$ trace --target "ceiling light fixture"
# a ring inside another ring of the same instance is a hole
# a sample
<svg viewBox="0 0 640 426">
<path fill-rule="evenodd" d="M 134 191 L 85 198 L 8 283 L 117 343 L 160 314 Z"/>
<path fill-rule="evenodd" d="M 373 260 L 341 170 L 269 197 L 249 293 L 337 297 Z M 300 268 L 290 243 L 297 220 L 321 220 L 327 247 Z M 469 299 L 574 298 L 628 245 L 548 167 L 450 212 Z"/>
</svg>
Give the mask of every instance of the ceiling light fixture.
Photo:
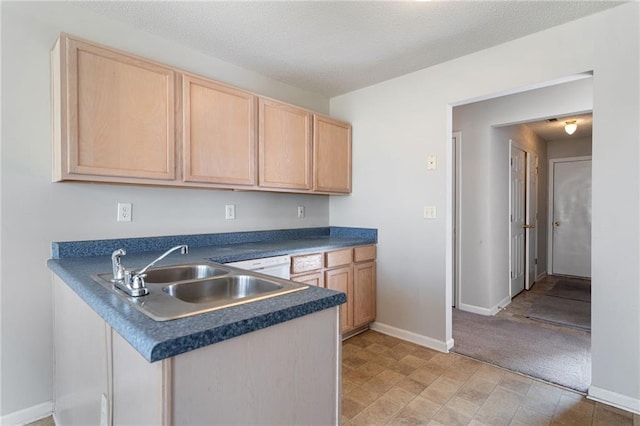
<svg viewBox="0 0 640 426">
<path fill-rule="evenodd" d="M 577 127 L 576 120 L 565 121 L 565 126 L 564 128 L 567 134 L 572 135 L 577 129 Z"/>
</svg>

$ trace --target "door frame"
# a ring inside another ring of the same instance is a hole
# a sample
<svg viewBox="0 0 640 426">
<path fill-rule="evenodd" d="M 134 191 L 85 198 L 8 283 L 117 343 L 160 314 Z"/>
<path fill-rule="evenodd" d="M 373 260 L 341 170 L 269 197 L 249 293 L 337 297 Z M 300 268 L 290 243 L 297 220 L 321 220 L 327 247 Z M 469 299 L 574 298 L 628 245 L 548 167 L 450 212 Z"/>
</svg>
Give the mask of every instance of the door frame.
<svg viewBox="0 0 640 426">
<path fill-rule="evenodd" d="M 462 131 L 453 131 L 451 141 L 452 157 L 451 161 L 452 177 L 452 186 L 451 190 L 452 194 L 451 218 L 452 222 L 451 236 L 452 274 L 452 297 L 451 301 L 452 306 L 458 308 L 461 300 L 461 289 L 460 285 L 461 279 L 461 204 L 462 191 L 461 178 L 462 174 L 461 153 L 461 147 Z"/>
<path fill-rule="evenodd" d="M 526 171 L 525 194 L 526 203 L 525 210 L 525 220 L 527 224 L 533 224 L 534 228 L 525 229 L 525 267 L 527 268 L 525 272 L 525 290 L 530 290 L 536 281 L 538 274 L 537 258 L 539 242 L 539 235 L 538 231 L 539 219 L 538 215 L 539 205 L 539 168 L 540 156 L 535 151 L 525 151 L 526 155 Z M 533 269 L 534 269 L 533 277 L 530 276 L 531 264 L 531 248 L 530 239 L 533 238 L 535 243 L 534 246 L 535 253 L 533 253 L 534 259 Z M 536 211 L 534 213 L 536 217 L 531 217 L 531 210 L 532 198 L 535 194 L 535 204 Z M 532 190 L 532 176 L 537 173 L 536 186 L 537 193 Z M 537 160 L 537 164 L 533 164 L 534 155 Z"/>
<path fill-rule="evenodd" d="M 547 239 L 547 275 L 553 275 L 553 227 L 554 205 L 554 167 L 556 163 L 579 161 L 592 161 L 592 155 L 587 156 L 583 156 L 569 157 L 549 159 L 548 182 L 548 209 L 547 228 L 548 232 Z"/>
</svg>

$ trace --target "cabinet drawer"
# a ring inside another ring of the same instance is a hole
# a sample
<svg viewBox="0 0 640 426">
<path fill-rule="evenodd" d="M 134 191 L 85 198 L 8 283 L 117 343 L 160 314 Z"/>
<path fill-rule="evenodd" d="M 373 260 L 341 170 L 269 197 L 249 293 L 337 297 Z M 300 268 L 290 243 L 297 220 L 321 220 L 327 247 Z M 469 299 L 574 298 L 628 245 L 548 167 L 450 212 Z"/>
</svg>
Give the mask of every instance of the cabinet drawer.
<svg viewBox="0 0 640 426">
<path fill-rule="evenodd" d="M 352 249 L 350 247 L 349 249 L 345 249 L 333 251 L 325 253 L 326 259 L 326 267 L 329 268 L 345 265 L 352 263 L 353 257 Z"/>
<path fill-rule="evenodd" d="M 376 245 L 369 245 L 367 246 L 360 246 L 354 248 L 354 262 L 359 262 L 373 260 L 376 258 Z"/>
<path fill-rule="evenodd" d="M 324 274 L 321 272 L 314 272 L 314 273 L 292 276 L 290 279 L 293 281 L 306 284 L 311 285 L 318 287 L 324 287 Z"/>
<path fill-rule="evenodd" d="M 297 274 L 305 272 L 318 270 L 323 268 L 323 257 L 322 253 L 315 254 L 296 256 L 292 257 L 291 262 L 291 274 Z"/>
</svg>

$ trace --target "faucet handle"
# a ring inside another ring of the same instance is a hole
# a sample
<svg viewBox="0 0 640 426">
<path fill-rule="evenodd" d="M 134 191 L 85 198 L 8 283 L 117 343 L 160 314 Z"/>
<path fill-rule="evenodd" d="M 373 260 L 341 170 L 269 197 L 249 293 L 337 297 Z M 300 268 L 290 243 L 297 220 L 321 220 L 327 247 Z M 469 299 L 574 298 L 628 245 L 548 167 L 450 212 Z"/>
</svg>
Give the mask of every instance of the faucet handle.
<svg viewBox="0 0 640 426">
<path fill-rule="evenodd" d="M 131 287 L 134 289 L 140 289 L 145 287 L 144 277 L 146 274 L 141 275 L 135 274 L 133 274 L 130 279 Z"/>
<path fill-rule="evenodd" d="M 131 277 L 130 286 L 131 292 L 131 296 L 136 297 L 144 296 L 150 293 L 145 284 L 144 279 L 145 274 L 133 274 Z"/>
</svg>

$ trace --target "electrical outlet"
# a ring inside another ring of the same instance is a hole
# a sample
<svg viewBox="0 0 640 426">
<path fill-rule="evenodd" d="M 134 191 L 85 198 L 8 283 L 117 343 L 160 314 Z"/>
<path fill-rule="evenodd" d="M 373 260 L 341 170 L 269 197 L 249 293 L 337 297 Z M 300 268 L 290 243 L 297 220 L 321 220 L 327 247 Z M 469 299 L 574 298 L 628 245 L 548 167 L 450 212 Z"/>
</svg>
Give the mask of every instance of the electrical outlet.
<svg viewBox="0 0 640 426">
<path fill-rule="evenodd" d="M 236 214 L 235 211 L 235 205 L 225 205 L 225 219 L 228 220 L 235 219 Z"/>
<path fill-rule="evenodd" d="M 424 210 L 423 214 L 425 219 L 435 219 L 436 217 L 436 207 L 434 206 L 424 206 Z"/>
<path fill-rule="evenodd" d="M 305 206 L 298 206 L 297 209 L 297 217 L 300 218 L 304 218 L 305 216 Z"/>
<path fill-rule="evenodd" d="M 132 220 L 132 203 L 120 203 L 120 201 L 117 205 L 117 221 L 120 222 L 131 222 Z"/>
</svg>

